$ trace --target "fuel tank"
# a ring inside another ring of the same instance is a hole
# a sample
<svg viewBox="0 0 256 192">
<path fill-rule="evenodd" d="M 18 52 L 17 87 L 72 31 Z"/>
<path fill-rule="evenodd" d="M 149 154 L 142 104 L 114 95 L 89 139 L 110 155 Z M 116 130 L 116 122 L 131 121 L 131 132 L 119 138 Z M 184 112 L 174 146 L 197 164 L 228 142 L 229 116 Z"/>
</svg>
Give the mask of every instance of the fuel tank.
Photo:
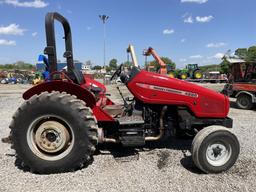
<svg viewBox="0 0 256 192">
<path fill-rule="evenodd" d="M 145 103 L 154 104 L 184 106 L 188 107 L 195 116 L 199 118 L 223 118 L 227 117 L 229 110 L 229 98 L 215 91 L 202 87 L 198 85 L 181 80 L 142 70 L 135 75 L 135 76 L 131 78 L 127 84 L 127 86 L 131 93 L 138 99 Z"/>
</svg>

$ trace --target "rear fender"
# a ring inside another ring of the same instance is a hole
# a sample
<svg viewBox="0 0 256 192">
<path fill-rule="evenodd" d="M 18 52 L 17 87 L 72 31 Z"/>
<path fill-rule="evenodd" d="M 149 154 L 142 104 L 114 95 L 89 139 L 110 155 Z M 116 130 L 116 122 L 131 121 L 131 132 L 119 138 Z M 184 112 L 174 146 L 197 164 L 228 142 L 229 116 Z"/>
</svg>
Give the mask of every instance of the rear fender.
<svg viewBox="0 0 256 192">
<path fill-rule="evenodd" d="M 96 101 L 94 95 L 89 91 L 73 83 L 62 81 L 51 81 L 49 82 L 45 82 L 37 85 L 31 88 L 24 93 L 23 92 L 23 97 L 26 101 L 27 100 L 31 97 L 36 94 L 38 95 L 43 92 L 47 91 L 48 92 L 57 91 L 61 92 L 65 92 L 69 94 L 77 96 L 78 99 L 85 101 L 86 105 L 91 108 L 92 108 L 96 105 Z"/>
<path fill-rule="evenodd" d="M 92 110 L 98 122 L 99 121 L 114 121 L 114 119 L 98 106 L 96 106 L 96 100 L 94 96 L 91 92 L 84 88 L 83 88 L 76 84 L 68 82 L 62 81 L 52 81 L 50 82 L 45 82 L 37 85 L 31 88 L 24 93 L 23 94 L 23 98 L 26 100 L 37 94 L 38 95 L 43 92 L 47 91 L 48 92 L 54 91 L 65 92 L 69 94 L 77 96 L 78 99 L 83 100 L 86 104 L 86 106 L 90 107 Z"/>
</svg>

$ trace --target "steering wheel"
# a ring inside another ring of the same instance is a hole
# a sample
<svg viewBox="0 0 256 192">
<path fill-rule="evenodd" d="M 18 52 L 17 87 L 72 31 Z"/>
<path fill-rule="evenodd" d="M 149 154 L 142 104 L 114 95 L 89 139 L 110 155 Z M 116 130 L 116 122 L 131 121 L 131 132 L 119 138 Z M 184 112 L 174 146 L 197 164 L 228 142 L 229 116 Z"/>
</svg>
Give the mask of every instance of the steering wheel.
<svg viewBox="0 0 256 192">
<path fill-rule="evenodd" d="M 110 79 L 111 82 L 115 77 L 116 75 L 118 78 L 118 75 L 119 77 L 123 69 L 123 64 L 121 64 L 117 69 Z"/>
</svg>

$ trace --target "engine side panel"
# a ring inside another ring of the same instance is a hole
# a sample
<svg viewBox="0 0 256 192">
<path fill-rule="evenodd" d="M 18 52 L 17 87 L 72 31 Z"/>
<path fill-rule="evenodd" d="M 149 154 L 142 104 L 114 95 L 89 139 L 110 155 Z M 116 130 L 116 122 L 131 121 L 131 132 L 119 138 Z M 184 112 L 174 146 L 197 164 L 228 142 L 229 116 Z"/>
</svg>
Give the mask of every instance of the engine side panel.
<svg viewBox="0 0 256 192">
<path fill-rule="evenodd" d="M 187 82 L 173 78 L 171 78 L 154 73 L 149 72 L 142 70 L 128 83 L 127 87 L 135 97 L 145 103 L 156 104 L 170 105 L 187 106 L 194 113 L 196 117 L 204 118 L 208 117 L 215 118 L 225 118 L 229 111 L 229 103 L 228 98 L 223 95 L 219 93 L 197 85 Z"/>
</svg>

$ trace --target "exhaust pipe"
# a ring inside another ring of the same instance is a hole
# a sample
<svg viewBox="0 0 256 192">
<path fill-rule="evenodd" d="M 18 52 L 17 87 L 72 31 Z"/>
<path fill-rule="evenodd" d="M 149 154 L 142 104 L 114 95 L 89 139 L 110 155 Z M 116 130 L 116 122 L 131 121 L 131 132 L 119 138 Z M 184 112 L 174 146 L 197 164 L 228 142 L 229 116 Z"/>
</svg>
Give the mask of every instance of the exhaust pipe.
<svg viewBox="0 0 256 192">
<path fill-rule="evenodd" d="M 164 134 L 165 130 L 164 125 L 164 121 L 163 119 L 166 112 L 168 108 L 166 107 L 168 106 L 164 106 L 161 112 L 160 119 L 159 135 L 154 137 L 145 137 L 145 141 L 156 141 L 162 138 Z"/>
<path fill-rule="evenodd" d="M 108 138 L 104 137 L 104 133 L 102 128 L 98 128 L 98 143 L 119 143 L 119 141 L 113 138 Z"/>
<path fill-rule="evenodd" d="M 119 143 L 119 141 L 113 138 L 104 138 L 103 142 L 106 143 Z"/>
</svg>

